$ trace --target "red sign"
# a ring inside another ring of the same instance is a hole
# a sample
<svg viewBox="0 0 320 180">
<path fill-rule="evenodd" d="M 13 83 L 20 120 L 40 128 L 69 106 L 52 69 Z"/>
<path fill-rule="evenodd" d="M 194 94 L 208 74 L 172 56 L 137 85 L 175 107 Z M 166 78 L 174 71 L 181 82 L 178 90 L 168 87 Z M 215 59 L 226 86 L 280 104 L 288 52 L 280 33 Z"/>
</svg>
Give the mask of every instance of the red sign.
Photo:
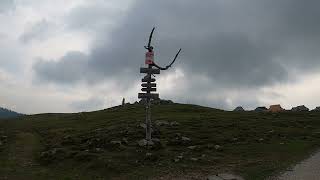
<svg viewBox="0 0 320 180">
<path fill-rule="evenodd" d="M 145 64 L 153 64 L 154 60 L 154 53 L 152 52 L 146 52 L 146 55 Z"/>
</svg>

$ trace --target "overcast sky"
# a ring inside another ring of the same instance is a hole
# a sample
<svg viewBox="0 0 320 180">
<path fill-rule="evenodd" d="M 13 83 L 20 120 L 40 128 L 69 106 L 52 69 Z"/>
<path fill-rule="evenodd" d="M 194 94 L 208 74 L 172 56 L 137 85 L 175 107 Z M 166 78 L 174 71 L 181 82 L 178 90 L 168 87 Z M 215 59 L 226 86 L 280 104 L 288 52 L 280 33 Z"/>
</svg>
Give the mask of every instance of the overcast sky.
<svg viewBox="0 0 320 180">
<path fill-rule="evenodd" d="M 153 26 L 157 28 L 154 35 L 155 59 L 158 64 L 167 65 L 180 47 L 182 49 L 181 55 L 172 69 L 157 75 L 158 90 L 161 98 L 183 103 L 191 103 L 230 110 L 240 105 L 247 109 L 274 104 L 280 104 L 287 109 L 302 104 L 312 108 L 320 105 L 320 1 L 314 0 L 305 1 L 299 0 L 174 0 L 67 0 L 0 0 L 0 7 L 0 106 L 24 113 L 65 112 L 87 111 L 101 109 L 120 104 L 124 96 L 128 102 L 138 101 L 137 95 L 140 90 L 140 80 L 143 75 L 139 73 L 139 67 L 143 66 L 145 49 L 143 47 Z"/>
</svg>

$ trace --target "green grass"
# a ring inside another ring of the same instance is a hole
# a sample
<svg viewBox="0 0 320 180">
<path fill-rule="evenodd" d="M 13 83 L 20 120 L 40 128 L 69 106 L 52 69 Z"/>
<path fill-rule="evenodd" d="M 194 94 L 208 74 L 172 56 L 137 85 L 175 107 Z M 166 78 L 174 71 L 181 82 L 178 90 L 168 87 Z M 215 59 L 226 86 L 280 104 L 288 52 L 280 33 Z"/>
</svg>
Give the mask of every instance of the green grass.
<svg viewBox="0 0 320 180">
<path fill-rule="evenodd" d="M 154 136 L 161 140 L 162 147 L 157 149 L 145 149 L 137 146 L 136 142 L 144 137 L 144 130 L 137 126 L 144 121 L 144 107 L 139 105 L 130 105 L 123 107 L 116 107 L 100 111 L 70 114 L 42 114 L 22 117 L 15 120 L 0 120 L 0 132 L 8 136 L 8 142 L 0 147 L 0 179 L 4 177 L 12 179 L 147 179 L 161 177 L 185 177 L 192 175 L 202 178 L 209 174 L 224 172 L 235 172 L 248 179 L 263 179 L 278 172 L 303 159 L 319 148 L 320 136 L 320 113 L 312 112 L 297 113 L 289 112 L 278 113 L 234 112 L 228 112 L 215 109 L 192 105 L 174 104 L 170 105 L 152 105 L 152 120 L 176 121 L 181 125 L 175 126 L 159 126 L 159 132 Z M 178 144 L 173 141 L 177 133 L 192 139 L 191 144 Z M 109 142 L 113 140 L 121 140 L 125 137 L 129 143 L 119 147 Z M 56 150 L 56 154 L 45 158 L 41 156 L 41 152 L 54 150 Z M 183 152 L 183 159 L 177 163 L 172 161 Z M 146 159 L 146 152 L 152 152 L 152 157 Z M 215 145 L 223 146 L 221 150 L 210 147 Z M 197 145 L 195 150 L 187 149 L 191 145 Z M 198 161 L 191 161 L 190 158 L 198 158 Z"/>
</svg>

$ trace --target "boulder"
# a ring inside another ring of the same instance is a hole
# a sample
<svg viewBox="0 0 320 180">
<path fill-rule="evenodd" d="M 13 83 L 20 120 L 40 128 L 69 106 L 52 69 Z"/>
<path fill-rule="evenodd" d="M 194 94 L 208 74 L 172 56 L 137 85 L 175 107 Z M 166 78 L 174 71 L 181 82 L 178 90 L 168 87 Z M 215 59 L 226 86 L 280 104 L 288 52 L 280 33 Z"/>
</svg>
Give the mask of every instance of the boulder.
<svg viewBox="0 0 320 180">
<path fill-rule="evenodd" d="M 237 107 L 232 111 L 241 112 L 246 111 L 242 108 L 244 107 L 239 106 Z"/>
<path fill-rule="evenodd" d="M 303 105 L 299 105 L 301 106 L 293 107 L 291 110 L 291 111 L 296 112 L 306 112 L 310 110 L 305 106 Z"/>
</svg>

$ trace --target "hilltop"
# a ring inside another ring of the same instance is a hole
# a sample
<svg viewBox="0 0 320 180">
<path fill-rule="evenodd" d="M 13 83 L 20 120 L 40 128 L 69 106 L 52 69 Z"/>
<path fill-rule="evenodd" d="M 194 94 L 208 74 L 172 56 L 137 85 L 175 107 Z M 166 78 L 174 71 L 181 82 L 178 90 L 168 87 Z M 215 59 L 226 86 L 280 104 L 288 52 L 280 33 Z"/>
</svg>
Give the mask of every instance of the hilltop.
<svg viewBox="0 0 320 180">
<path fill-rule="evenodd" d="M 137 142 L 145 137 L 144 126 L 144 106 L 139 104 L 120 106 L 93 112 L 66 114 L 41 114 L 21 117 L 15 120 L 0 120 L 0 178 L 15 179 L 159 179 L 179 178 L 186 179 L 204 179 L 209 175 L 224 172 L 232 172 L 240 175 L 247 179 L 263 179 L 303 159 L 320 147 L 320 112 L 286 112 L 276 113 L 254 112 L 230 112 L 201 106 L 169 103 L 171 104 L 152 105 L 153 123 L 153 137 L 159 139 L 159 143 L 150 149 L 139 146 Z"/>
</svg>

